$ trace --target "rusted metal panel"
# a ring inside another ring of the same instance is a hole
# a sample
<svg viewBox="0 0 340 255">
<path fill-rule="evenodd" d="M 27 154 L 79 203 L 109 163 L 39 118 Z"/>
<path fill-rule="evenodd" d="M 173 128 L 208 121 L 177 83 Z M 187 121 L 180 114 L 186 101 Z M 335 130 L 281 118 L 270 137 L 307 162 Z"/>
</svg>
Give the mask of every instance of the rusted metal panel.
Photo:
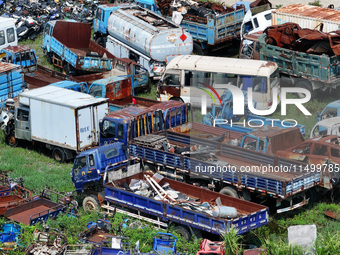
<svg viewBox="0 0 340 255">
<path fill-rule="evenodd" d="M 74 22 L 62 21 L 58 21 L 55 25 L 53 31 L 53 35 L 57 40 L 65 45 L 69 48 L 80 49 L 85 49 L 89 48 L 89 44 L 91 37 L 91 25 L 87 23 Z"/>
<path fill-rule="evenodd" d="M 329 32 L 340 29 L 340 11 L 332 9 L 315 6 L 300 4 L 294 4 L 288 6 L 282 7 L 273 11 L 272 14 L 272 25 L 280 25 L 286 22 L 291 22 L 298 23 L 302 28 L 306 28 L 313 29 L 319 26 L 323 22 L 323 32 Z"/>
<path fill-rule="evenodd" d="M 11 53 L 13 54 L 18 53 L 20 53 L 24 51 L 29 51 L 32 49 L 25 45 L 19 45 L 17 46 L 10 46 L 6 47 L 6 50 Z"/>
<path fill-rule="evenodd" d="M 11 71 L 16 69 L 20 69 L 21 67 L 17 65 L 9 63 L 1 62 L 0 63 L 0 73 Z"/>
</svg>

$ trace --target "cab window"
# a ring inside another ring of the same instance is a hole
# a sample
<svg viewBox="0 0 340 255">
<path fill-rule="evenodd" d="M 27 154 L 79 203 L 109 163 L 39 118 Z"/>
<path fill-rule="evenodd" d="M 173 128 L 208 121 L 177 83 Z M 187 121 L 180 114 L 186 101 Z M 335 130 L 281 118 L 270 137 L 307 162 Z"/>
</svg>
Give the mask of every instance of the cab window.
<svg viewBox="0 0 340 255">
<path fill-rule="evenodd" d="M 109 120 L 104 120 L 103 123 L 103 131 L 102 135 L 106 138 L 112 138 L 116 137 L 115 132 L 116 128 L 116 124 L 113 122 L 107 121 Z"/>
<path fill-rule="evenodd" d="M 7 35 L 8 43 L 14 42 L 15 40 L 14 28 L 10 28 L 8 29 L 7 30 Z"/>
<path fill-rule="evenodd" d="M 48 23 L 45 27 L 44 31 L 44 35 L 49 35 L 51 27 Z"/>
<path fill-rule="evenodd" d="M 86 156 L 84 156 L 82 157 L 76 158 L 74 164 L 74 175 L 77 176 L 79 174 L 80 170 L 86 166 Z"/>
<path fill-rule="evenodd" d="M 17 119 L 17 120 L 24 121 L 28 121 L 29 119 L 29 112 L 27 110 L 19 109 L 18 108 Z"/>
<path fill-rule="evenodd" d="M 4 45 L 5 43 L 5 35 L 4 30 L 1 30 L 0 33 L 0 45 Z"/>
<path fill-rule="evenodd" d="M 118 150 L 115 148 L 111 148 L 113 149 L 106 150 L 104 153 L 106 159 L 108 159 L 114 157 L 118 155 Z"/>
<path fill-rule="evenodd" d="M 89 164 L 90 166 L 94 166 L 95 165 L 94 162 L 94 158 L 93 154 L 90 154 L 89 157 Z"/>
</svg>

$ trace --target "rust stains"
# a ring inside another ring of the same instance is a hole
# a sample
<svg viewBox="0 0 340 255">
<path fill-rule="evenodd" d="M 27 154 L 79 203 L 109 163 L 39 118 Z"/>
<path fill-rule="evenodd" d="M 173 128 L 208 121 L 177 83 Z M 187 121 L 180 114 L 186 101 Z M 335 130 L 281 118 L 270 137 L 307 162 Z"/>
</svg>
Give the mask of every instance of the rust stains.
<svg viewBox="0 0 340 255">
<path fill-rule="evenodd" d="M 291 14 L 308 17 L 312 17 L 315 19 L 320 19 L 332 21 L 336 21 L 336 22 L 340 21 L 340 11 L 332 9 L 315 6 L 300 4 L 295 4 L 283 7 L 282 7 L 274 11 L 277 13 L 282 13 Z"/>
</svg>

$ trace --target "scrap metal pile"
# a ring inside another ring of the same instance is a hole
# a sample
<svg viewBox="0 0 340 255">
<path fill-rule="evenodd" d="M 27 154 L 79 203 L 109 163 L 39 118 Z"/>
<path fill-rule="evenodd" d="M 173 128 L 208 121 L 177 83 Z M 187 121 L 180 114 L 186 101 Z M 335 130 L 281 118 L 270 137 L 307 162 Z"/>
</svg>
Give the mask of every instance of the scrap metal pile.
<svg viewBox="0 0 340 255">
<path fill-rule="evenodd" d="M 335 31 L 330 33 L 326 33 L 313 29 L 305 29 L 301 28 L 297 23 L 288 22 L 281 25 L 276 25 L 268 27 L 263 31 L 267 36 L 266 43 L 293 50 L 314 54 L 326 54 L 330 56 L 335 55 L 340 55 L 340 30 Z"/>
<path fill-rule="evenodd" d="M 23 0 L 16 1 L 10 0 L 0 5 L 0 15 L 3 17 L 9 17 L 15 19 L 15 22 L 17 29 L 18 40 L 30 39 L 34 41 L 38 34 L 42 32 L 45 23 L 50 20 L 62 20 L 65 18 L 73 19 L 79 22 L 92 23 L 94 16 L 95 10 L 99 1 L 86 0 L 81 3 L 78 1 L 70 1 L 47 0 L 43 1 Z"/>
<path fill-rule="evenodd" d="M 132 179 L 129 185 L 124 185 L 126 189 L 131 191 L 138 195 L 147 197 L 151 197 L 159 201 L 164 201 L 171 204 L 180 206 L 186 209 L 190 210 L 197 211 L 208 214 L 215 217 L 228 218 L 234 218 L 238 216 L 237 208 L 222 205 L 219 198 L 216 198 L 215 201 L 205 202 L 201 202 L 200 199 L 195 198 L 188 196 L 188 195 L 172 189 L 169 183 L 165 183 L 163 186 L 159 185 L 159 181 L 163 179 L 162 175 L 156 173 L 152 177 L 148 175 L 144 175 L 145 180 L 139 179 Z"/>
<path fill-rule="evenodd" d="M 177 11 L 183 14 L 185 19 L 191 20 L 195 20 L 196 22 L 200 22 L 205 23 L 208 16 L 217 16 L 232 12 L 236 10 L 232 7 L 228 7 L 223 4 L 205 1 L 181 0 L 178 1 L 174 0 L 156 0 L 156 5 L 161 11 L 163 16 L 171 16 L 173 11 Z M 239 6 L 235 9 L 240 9 L 244 7 Z"/>
</svg>

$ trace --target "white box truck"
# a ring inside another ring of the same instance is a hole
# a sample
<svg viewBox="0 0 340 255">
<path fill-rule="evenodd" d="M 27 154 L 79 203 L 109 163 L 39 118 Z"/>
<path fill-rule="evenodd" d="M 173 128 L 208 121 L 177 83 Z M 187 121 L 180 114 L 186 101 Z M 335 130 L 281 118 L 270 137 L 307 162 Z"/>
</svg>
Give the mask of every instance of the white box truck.
<svg viewBox="0 0 340 255">
<path fill-rule="evenodd" d="M 14 109 L 14 114 L 7 110 L 7 121 L 3 122 L 8 124 L 1 126 L 5 133 L 7 143 L 11 146 L 16 146 L 19 139 L 34 142 L 38 142 L 43 144 L 52 151 L 52 157 L 60 162 L 74 158 L 77 153 L 98 145 L 99 137 L 99 120 L 103 118 L 109 111 L 108 99 L 104 98 L 95 98 L 90 95 L 53 86 L 47 86 L 20 93 L 18 97 L 18 101 Z"/>
</svg>

